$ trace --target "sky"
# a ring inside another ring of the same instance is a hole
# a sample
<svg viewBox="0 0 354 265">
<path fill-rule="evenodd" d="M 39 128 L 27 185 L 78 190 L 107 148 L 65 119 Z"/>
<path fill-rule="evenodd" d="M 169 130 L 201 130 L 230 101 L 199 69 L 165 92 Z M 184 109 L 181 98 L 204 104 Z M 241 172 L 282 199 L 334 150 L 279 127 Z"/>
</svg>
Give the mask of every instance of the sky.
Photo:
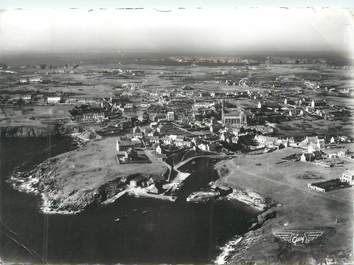
<svg viewBox="0 0 354 265">
<path fill-rule="evenodd" d="M 188 8 L 184 9 L 159 7 L 153 8 L 148 7 L 140 10 L 85 8 L 72 9 L 64 8 L 39 8 L 9 9 L 0 11 L 0 55 L 19 52 L 131 52 L 149 52 L 196 53 L 201 52 L 220 53 L 236 53 L 264 51 L 331 52 L 346 54 L 351 51 L 353 42 L 353 21 L 350 11 L 337 8 L 289 8 L 270 7 L 254 8 L 246 7 L 224 8 Z"/>
<path fill-rule="evenodd" d="M 305 7 L 309 6 L 316 7 L 336 7 L 343 8 L 354 7 L 354 2 L 351 0 L 288 0 L 216 0 L 55 0 L 2 0 L 0 3 L 0 8 L 46 8 L 68 8 L 72 7 L 85 8 L 97 8 L 104 7 L 108 8 L 125 7 L 168 7 L 172 8 L 181 6 L 190 8 L 197 7 L 247 7 L 254 6 L 263 7 L 276 7 L 285 6 L 294 8 L 299 7 Z"/>
</svg>

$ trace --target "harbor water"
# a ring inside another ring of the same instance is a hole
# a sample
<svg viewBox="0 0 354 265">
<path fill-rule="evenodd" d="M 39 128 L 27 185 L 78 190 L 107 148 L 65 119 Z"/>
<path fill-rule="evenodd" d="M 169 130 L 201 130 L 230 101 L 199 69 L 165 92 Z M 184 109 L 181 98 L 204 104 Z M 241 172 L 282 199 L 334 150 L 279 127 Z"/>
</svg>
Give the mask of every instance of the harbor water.
<svg viewBox="0 0 354 265">
<path fill-rule="evenodd" d="M 14 190 L 6 181 L 14 169 L 27 170 L 49 157 L 68 151 L 72 148 L 72 139 L 63 137 L 49 137 L 45 138 L 1 138 L 0 153 L 1 166 L 0 207 L 1 226 L 0 243 L 0 256 L 4 261 L 23 262 L 81 263 L 207 263 L 212 261 L 220 252 L 219 248 L 233 236 L 247 232 L 249 218 L 255 215 L 255 211 L 240 203 L 231 202 L 225 200 L 199 204 L 190 204 L 182 200 L 174 202 L 143 198 L 124 197 L 112 204 L 98 207 L 92 207 L 76 215 L 46 215 L 40 212 L 39 207 L 41 202 L 40 196 L 35 196 Z M 204 178 L 208 177 L 209 168 L 203 165 L 208 162 L 199 159 L 194 162 L 193 176 L 199 181 L 186 183 L 185 192 L 190 192 L 197 187 L 198 183 L 207 183 Z"/>
</svg>

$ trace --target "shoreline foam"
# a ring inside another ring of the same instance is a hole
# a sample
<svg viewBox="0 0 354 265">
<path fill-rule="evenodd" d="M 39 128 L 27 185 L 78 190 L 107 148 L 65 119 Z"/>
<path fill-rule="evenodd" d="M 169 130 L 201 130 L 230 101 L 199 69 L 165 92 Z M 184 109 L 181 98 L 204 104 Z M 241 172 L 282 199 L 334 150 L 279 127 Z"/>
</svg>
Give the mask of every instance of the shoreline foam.
<svg viewBox="0 0 354 265">
<path fill-rule="evenodd" d="M 242 241 L 243 237 L 238 235 L 236 235 L 230 240 L 221 247 L 219 248 L 223 251 L 215 258 L 214 263 L 218 265 L 222 265 L 227 263 L 228 259 L 230 259 L 233 255 L 233 254 L 237 249 L 238 244 Z"/>
</svg>

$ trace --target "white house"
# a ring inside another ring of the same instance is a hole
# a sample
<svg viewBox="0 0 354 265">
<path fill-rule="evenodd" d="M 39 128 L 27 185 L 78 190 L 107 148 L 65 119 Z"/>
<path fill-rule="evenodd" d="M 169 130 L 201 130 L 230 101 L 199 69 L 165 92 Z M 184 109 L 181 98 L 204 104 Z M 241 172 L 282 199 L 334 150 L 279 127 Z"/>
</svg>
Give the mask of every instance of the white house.
<svg viewBox="0 0 354 265">
<path fill-rule="evenodd" d="M 172 144 L 173 140 L 172 139 L 168 137 L 164 137 L 163 139 L 163 143 L 166 145 L 168 145 Z"/>
<path fill-rule="evenodd" d="M 162 150 L 159 144 L 156 148 L 156 153 L 161 154 L 162 152 Z"/>
<path fill-rule="evenodd" d="M 175 118 L 174 112 L 172 111 L 169 112 L 168 111 L 166 117 L 168 121 L 173 121 Z"/>
<path fill-rule="evenodd" d="M 354 170 L 345 170 L 340 178 L 340 181 L 344 183 L 348 183 L 350 185 L 354 185 Z"/>
<path fill-rule="evenodd" d="M 327 155 L 328 158 L 341 158 L 346 157 L 347 153 L 347 150 L 345 149 L 341 149 L 335 148 L 333 149 L 326 149 L 325 151 Z"/>
<path fill-rule="evenodd" d="M 33 78 L 29 78 L 29 82 L 34 83 L 42 82 L 42 79 L 39 77 L 31 77 Z"/>
<path fill-rule="evenodd" d="M 47 103 L 50 104 L 55 104 L 60 103 L 61 97 L 59 96 L 54 96 L 50 97 L 47 97 Z"/>
<path fill-rule="evenodd" d="M 27 102 L 31 101 L 31 95 L 23 95 L 21 98 L 22 100 Z"/>
<path fill-rule="evenodd" d="M 116 143 L 116 153 L 117 157 L 120 162 L 124 162 L 124 161 L 128 160 L 128 153 L 125 151 L 121 151 L 120 148 L 119 140 L 117 140 Z"/>
<path fill-rule="evenodd" d="M 198 145 L 198 148 L 201 150 L 205 151 L 209 151 L 210 149 L 208 144 L 204 144 L 202 143 Z"/>
<path fill-rule="evenodd" d="M 307 149 L 309 153 L 320 150 L 325 147 L 324 146 L 325 142 L 324 139 L 320 139 L 316 136 L 314 137 L 310 137 L 306 136 L 306 137 L 303 141 L 299 143 L 299 147 L 304 148 L 302 149 Z"/>
<path fill-rule="evenodd" d="M 133 103 L 128 103 L 124 106 L 124 110 L 132 110 L 134 107 Z"/>
</svg>

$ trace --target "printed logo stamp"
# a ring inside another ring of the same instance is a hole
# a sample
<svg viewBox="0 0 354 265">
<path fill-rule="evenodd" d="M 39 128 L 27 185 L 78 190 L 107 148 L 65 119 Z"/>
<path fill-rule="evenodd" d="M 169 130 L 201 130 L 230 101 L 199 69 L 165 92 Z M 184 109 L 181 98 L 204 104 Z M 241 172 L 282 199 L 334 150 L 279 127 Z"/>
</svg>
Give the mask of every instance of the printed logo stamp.
<svg viewBox="0 0 354 265">
<path fill-rule="evenodd" d="M 291 230 L 287 230 L 285 231 L 281 231 L 273 232 L 274 236 L 290 243 L 295 246 L 299 246 L 307 244 L 323 235 L 324 232 L 319 230 L 307 231 Z"/>
</svg>

